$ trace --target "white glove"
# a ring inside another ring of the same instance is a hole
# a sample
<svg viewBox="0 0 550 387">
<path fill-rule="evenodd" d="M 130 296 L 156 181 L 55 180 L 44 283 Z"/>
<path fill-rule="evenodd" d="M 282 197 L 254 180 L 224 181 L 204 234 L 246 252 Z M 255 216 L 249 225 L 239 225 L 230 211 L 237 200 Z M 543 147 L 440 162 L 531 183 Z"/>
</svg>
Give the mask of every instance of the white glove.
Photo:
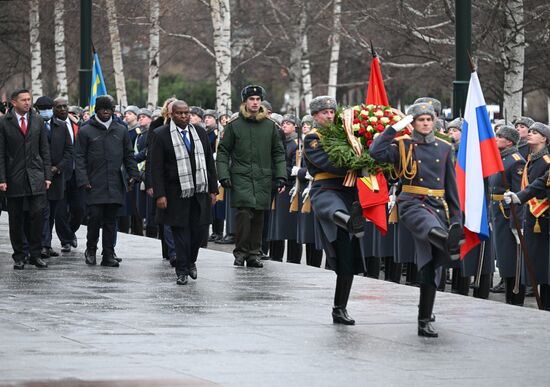
<svg viewBox="0 0 550 387">
<path fill-rule="evenodd" d="M 400 131 L 402 130 L 413 121 L 413 117 L 412 115 L 408 115 L 404 117 L 401 120 L 394 124 L 392 124 L 392 126 L 396 131 Z"/>
<path fill-rule="evenodd" d="M 308 181 L 313 181 L 314 179 L 314 177 L 313 176 L 308 173 L 310 172 L 306 172 L 305 179 L 310 180 Z"/>
<path fill-rule="evenodd" d="M 291 176 L 297 176 L 298 173 L 300 169 L 298 166 L 293 166 L 291 172 Z"/>
<path fill-rule="evenodd" d="M 309 191 L 310 193 L 311 186 L 308 185 L 303 191 L 302 194 L 302 198 L 303 200 L 307 199 L 308 195 L 309 197 Z"/>
<path fill-rule="evenodd" d="M 509 191 L 504 193 L 504 202 L 507 204 L 513 203 L 517 204 L 521 204 L 521 202 L 519 198 L 514 192 Z"/>
<path fill-rule="evenodd" d="M 296 194 L 296 185 L 295 185 L 290 189 L 289 194 L 290 198 L 290 202 L 292 202 L 293 199 Z"/>
</svg>

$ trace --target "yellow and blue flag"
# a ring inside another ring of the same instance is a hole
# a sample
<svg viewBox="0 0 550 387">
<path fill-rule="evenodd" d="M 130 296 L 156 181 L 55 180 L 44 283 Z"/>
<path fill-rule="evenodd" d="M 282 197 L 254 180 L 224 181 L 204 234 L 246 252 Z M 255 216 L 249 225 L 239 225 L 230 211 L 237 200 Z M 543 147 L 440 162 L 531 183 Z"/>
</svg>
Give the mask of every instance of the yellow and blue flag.
<svg viewBox="0 0 550 387">
<path fill-rule="evenodd" d="M 94 56 L 92 70 L 92 76 L 91 93 L 89 105 L 90 105 L 90 115 L 94 114 L 95 109 L 96 97 L 107 94 L 106 85 L 103 76 L 97 52 L 94 51 Z"/>
</svg>

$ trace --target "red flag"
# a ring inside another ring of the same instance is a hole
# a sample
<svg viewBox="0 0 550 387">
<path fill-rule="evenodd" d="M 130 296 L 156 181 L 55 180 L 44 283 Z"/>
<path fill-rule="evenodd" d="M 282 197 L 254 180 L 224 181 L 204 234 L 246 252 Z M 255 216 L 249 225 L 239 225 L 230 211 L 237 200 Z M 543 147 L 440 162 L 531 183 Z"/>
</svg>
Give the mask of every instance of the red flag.
<svg viewBox="0 0 550 387">
<path fill-rule="evenodd" d="M 389 104 L 386 92 L 384 85 L 378 57 L 375 54 L 371 63 L 371 69 L 368 86 L 366 101 L 366 105 L 372 104 L 374 105 L 389 106 Z"/>
<path fill-rule="evenodd" d="M 376 178 L 378 185 L 377 189 L 373 189 L 372 184 L 369 185 L 365 184 L 365 180 L 358 179 L 356 184 L 358 191 L 359 199 L 363 209 L 363 216 L 372 222 L 384 236 L 387 232 L 388 227 L 386 209 L 385 204 L 389 202 L 389 198 L 386 179 L 382 173 L 377 173 Z M 366 100 L 366 104 L 389 106 L 389 103 L 383 81 L 379 59 L 373 51 L 373 59 L 371 63 L 371 70 L 370 74 Z"/>
<path fill-rule="evenodd" d="M 356 185 L 358 191 L 359 201 L 363 210 L 363 216 L 371 221 L 384 236 L 387 232 L 388 226 L 387 221 L 385 204 L 389 202 L 389 197 L 386 179 L 381 172 L 376 175 L 377 176 L 371 175 L 367 177 L 357 178 Z"/>
</svg>

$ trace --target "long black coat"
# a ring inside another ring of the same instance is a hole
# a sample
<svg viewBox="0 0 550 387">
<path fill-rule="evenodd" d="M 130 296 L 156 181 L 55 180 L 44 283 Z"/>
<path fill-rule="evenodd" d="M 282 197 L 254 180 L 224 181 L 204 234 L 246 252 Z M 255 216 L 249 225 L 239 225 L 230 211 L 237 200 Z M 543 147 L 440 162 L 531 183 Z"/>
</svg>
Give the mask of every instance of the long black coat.
<svg viewBox="0 0 550 387">
<path fill-rule="evenodd" d="M 50 200 L 59 200 L 63 199 L 65 187 L 65 171 L 70 174 L 72 173 L 73 151 L 73 147 L 66 123 L 54 117 L 50 121 L 50 130 L 48 136 L 50 147 L 51 165 L 57 167 L 58 172 L 52 175 L 52 183 L 47 193 L 47 198 Z"/>
<path fill-rule="evenodd" d="M 129 178 L 139 179 L 139 175 L 133 155 L 133 150 L 128 131 L 125 126 L 113 120 L 110 125 L 108 131 L 94 116 L 80 128 L 76 143 L 76 169 L 78 186 L 91 185 L 91 189 L 87 190 L 86 201 L 88 205 L 103 204 L 117 204 L 121 205 L 125 202 L 126 184 L 122 170 L 123 166 Z"/>
<path fill-rule="evenodd" d="M 154 130 L 154 139 L 150 165 L 154 195 L 155 199 L 166 196 L 168 207 L 164 210 L 156 208 L 157 223 L 173 226 L 184 227 L 191 225 L 204 225 L 210 223 L 212 216 L 210 195 L 206 193 L 197 193 L 191 198 L 181 198 L 181 191 L 175 153 L 171 138 L 169 125 L 164 125 Z M 217 194 L 217 176 L 212 151 L 205 130 L 200 127 L 195 127 L 203 147 L 206 160 L 208 192 Z M 190 209 L 196 202 L 200 207 L 200 219 L 189 219 Z M 196 169 L 193 152 L 189 157 L 194 177 Z"/>
<path fill-rule="evenodd" d="M 7 183 L 6 197 L 18 197 L 39 195 L 46 193 L 45 180 L 51 180 L 51 173 L 50 154 L 47 133 L 43 119 L 38 115 L 29 110 L 26 137 L 22 132 L 15 114 L 12 110 L 0 119 L 0 183 Z"/>
</svg>

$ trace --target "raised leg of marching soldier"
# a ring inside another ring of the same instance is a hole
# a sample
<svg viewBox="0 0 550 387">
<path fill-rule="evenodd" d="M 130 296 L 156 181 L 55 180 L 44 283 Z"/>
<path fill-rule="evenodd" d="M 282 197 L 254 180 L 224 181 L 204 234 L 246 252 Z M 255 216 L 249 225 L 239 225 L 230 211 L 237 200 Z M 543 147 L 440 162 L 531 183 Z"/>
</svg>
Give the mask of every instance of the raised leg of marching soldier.
<svg viewBox="0 0 550 387">
<path fill-rule="evenodd" d="M 409 116 L 386 128 L 382 134 L 375 139 L 370 148 L 370 155 L 377 161 L 393 164 L 395 175 L 401 179 L 402 187 L 397 199 L 399 221 L 411 232 L 415 243 L 416 263 L 420 273 L 420 295 L 418 315 L 418 335 L 425 337 L 437 337 L 438 335 L 431 325 L 433 319 L 432 312 L 435 299 L 436 287 L 441 279 L 442 267 L 449 263 L 451 258 L 450 254 L 457 251 L 463 231 L 461 224 L 461 214 L 451 144 L 435 137 L 433 132 L 435 113 L 433 106 L 426 103 L 420 103 L 411 106 L 408 111 Z M 403 136 L 396 139 L 397 132 L 405 128 L 410 122 L 414 129 L 410 136 Z"/>
</svg>

